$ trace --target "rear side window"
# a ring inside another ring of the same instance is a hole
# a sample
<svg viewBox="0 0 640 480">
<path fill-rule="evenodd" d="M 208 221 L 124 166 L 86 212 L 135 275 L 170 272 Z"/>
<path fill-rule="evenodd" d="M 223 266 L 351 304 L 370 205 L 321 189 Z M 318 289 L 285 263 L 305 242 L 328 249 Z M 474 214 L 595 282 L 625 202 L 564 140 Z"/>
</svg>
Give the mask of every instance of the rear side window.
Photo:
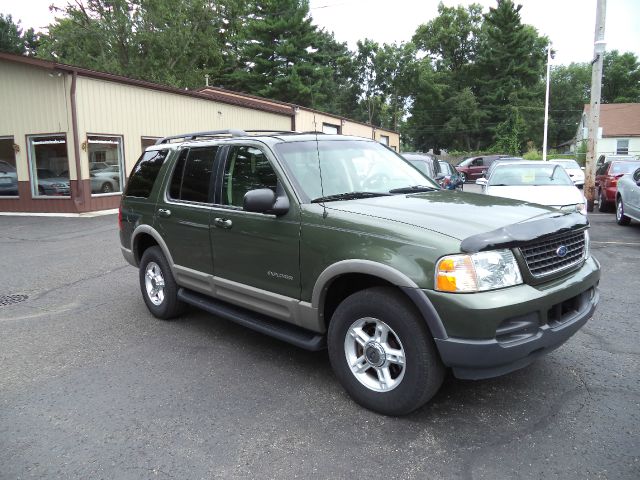
<svg viewBox="0 0 640 480">
<path fill-rule="evenodd" d="M 150 194 L 159 172 L 164 162 L 168 155 L 168 150 L 151 151 L 144 152 L 135 165 L 131 173 L 126 190 L 125 196 L 148 198 Z"/>
<path fill-rule="evenodd" d="M 202 203 L 210 203 L 209 194 L 211 179 L 215 158 L 218 148 L 216 145 L 211 147 L 195 148 L 181 152 L 180 156 L 176 164 L 170 186 L 169 194 L 172 199 L 186 201 Z"/>
</svg>

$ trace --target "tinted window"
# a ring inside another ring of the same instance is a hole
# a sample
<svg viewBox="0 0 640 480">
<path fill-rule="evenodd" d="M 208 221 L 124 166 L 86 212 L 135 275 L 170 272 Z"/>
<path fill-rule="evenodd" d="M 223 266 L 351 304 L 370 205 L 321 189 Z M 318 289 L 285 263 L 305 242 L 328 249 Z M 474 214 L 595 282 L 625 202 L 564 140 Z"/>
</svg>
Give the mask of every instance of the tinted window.
<svg viewBox="0 0 640 480">
<path fill-rule="evenodd" d="M 243 206 L 244 195 L 250 190 L 266 188 L 272 189 L 275 192 L 277 185 L 277 177 L 272 167 L 263 152 L 257 148 L 245 146 L 237 146 L 230 148 L 228 158 L 225 166 L 222 195 L 221 203 L 224 205 Z"/>
<path fill-rule="evenodd" d="M 611 175 L 615 175 L 626 174 L 634 172 L 638 165 L 637 163 L 627 162 L 613 163 L 609 173 Z"/>
<path fill-rule="evenodd" d="M 180 156 L 176 164 L 170 186 L 170 197 L 174 199 L 203 203 L 209 202 L 209 190 L 215 157 L 218 147 L 215 146 L 211 147 L 195 148 L 181 152 Z"/>
<path fill-rule="evenodd" d="M 156 151 L 151 151 L 143 153 L 133 169 L 130 176 L 125 194 L 126 196 L 130 196 L 148 198 L 160 170 L 168 154 L 168 150 L 160 150 Z"/>
</svg>

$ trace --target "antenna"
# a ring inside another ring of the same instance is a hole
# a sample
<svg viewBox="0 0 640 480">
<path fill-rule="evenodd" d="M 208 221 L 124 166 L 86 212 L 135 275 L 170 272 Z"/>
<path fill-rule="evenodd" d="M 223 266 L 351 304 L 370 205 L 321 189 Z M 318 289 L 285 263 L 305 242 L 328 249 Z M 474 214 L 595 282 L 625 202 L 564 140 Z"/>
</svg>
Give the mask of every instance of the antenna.
<svg viewBox="0 0 640 480">
<path fill-rule="evenodd" d="M 321 193 L 321 197 L 324 197 L 323 180 L 322 174 L 320 154 L 319 149 L 318 134 L 316 118 L 315 112 L 314 110 L 313 118 L 315 134 L 316 147 L 318 163 L 320 178 Z M 326 208 L 324 201 L 322 201 L 321 204 L 323 208 L 323 218 L 326 218 L 328 214 Z"/>
</svg>

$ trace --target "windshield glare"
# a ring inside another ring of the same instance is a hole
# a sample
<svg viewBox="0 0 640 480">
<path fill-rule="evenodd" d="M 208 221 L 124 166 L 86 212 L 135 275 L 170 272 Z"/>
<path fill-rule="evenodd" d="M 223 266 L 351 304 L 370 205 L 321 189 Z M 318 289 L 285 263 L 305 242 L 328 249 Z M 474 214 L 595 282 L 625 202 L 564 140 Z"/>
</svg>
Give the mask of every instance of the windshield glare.
<svg viewBox="0 0 640 480">
<path fill-rule="evenodd" d="M 316 141 L 287 142 L 276 145 L 278 154 L 294 177 L 298 185 L 310 200 L 331 195 L 353 192 L 363 192 L 387 193 L 392 189 L 407 187 L 417 185 L 423 185 L 439 189 L 439 186 L 397 155 L 375 142 L 353 140 L 343 141 L 320 140 Z M 322 174 L 322 187 L 320 179 L 320 170 Z"/>
<path fill-rule="evenodd" d="M 543 164 L 539 165 L 498 165 L 488 181 L 489 185 L 524 186 L 545 185 L 573 185 L 572 181 L 566 172 L 561 166 L 553 164 Z"/>
<path fill-rule="evenodd" d="M 575 169 L 580 169 L 580 167 L 576 161 L 572 160 L 554 160 L 553 163 L 559 164 L 563 166 L 564 168 Z"/>
</svg>

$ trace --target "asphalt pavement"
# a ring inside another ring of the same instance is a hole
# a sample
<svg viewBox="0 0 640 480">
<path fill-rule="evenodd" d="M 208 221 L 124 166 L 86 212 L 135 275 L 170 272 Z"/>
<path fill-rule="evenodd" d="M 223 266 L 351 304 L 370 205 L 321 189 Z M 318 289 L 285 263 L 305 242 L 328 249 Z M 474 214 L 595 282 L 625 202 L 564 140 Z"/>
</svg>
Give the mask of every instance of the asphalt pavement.
<svg viewBox="0 0 640 480">
<path fill-rule="evenodd" d="M 0 306 L 0 479 L 46 478 L 175 479 L 243 478 L 492 479 L 640 479 L 640 332 L 638 312 L 640 273 L 640 224 L 618 227 L 613 214 L 592 214 L 592 252 L 602 264 L 601 301 L 595 316 L 565 345 L 527 368 L 499 378 L 481 381 L 460 381 L 448 375 L 440 392 L 426 407 L 404 418 L 389 418 L 367 411 L 351 401 L 332 375 L 326 352 L 310 353 L 193 309 L 175 322 L 158 321 L 147 312 L 139 291 L 137 270 L 127 265 L 120 254 L 115 216 L 80 218 L 0 217 L 0 295 L 18 302 Z"/>
</svg>

